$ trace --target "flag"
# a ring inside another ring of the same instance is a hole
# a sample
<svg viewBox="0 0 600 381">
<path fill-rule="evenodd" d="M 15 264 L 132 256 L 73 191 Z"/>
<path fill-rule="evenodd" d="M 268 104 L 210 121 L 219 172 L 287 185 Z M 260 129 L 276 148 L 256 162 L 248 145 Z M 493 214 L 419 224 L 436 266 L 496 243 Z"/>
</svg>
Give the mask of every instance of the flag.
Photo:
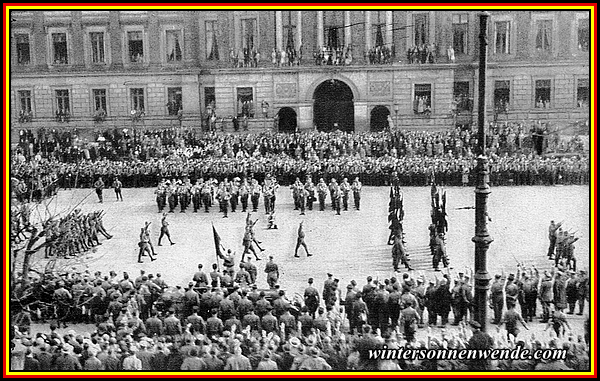
<svg viewBox="0 0 600 381">
<path fill-rule="evenodd" d="M 217 259 L 217 263 L 219 258 L 224 259 L 223 253 L 221 253 L 221 247 L 222 247 L 221 243 L 221 239 L 214 226 L 213 224 L 213 231 L 215 246 L 216 253 Z"/>
</svg>

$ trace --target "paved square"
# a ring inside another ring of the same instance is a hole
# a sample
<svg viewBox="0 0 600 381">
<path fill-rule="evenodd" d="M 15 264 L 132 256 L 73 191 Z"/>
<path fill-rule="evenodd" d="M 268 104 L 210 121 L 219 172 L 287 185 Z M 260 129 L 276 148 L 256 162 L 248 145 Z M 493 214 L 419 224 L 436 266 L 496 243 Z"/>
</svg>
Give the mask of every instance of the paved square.
<svg viewBox="0 0 600 381">
<path fill-rule="evenodd" d="M 239 210 L 225 219 L 214 205 L 209 213 L 188 211 L 168 214 L 172 238 L 176 245 L 156 246 L 159 233 L 161 215 L 157 211 L 153 189 L 123 189 L 124 202 L 116 202 L 112 190 L 104 191 L 105 203 L 99 204 L 93 189 L 61 190 L 57 197 L 46 202 L 49 213 L 65 212 L 78 203 L 83 212 L 105 209 L 104 225 L 115 238 L 108 240 L 101 238 L 102 245 L 79 258 L 59 261 L 56 268 L 87 268 L 91 271 L 126 271 L 136 277 L 141 268 L 148 273 L 160 272 L 169 285 L 186 285 L 201 262 L 206 270 L 216 261 L 211 222 L 215 225 L 224 246 L 237 252 L 236 266 L 242 253 L 242 240 L 246 215 Z M 354 278 L 361 286 L 368 275 L 384 279 L 393 275 L 391 249 L 386 242 L 389 233 L 387 219 L 389 187 L 363 187 L 361 211 L 352 209 L 337 217 L 328 205 L 327 211 L 309 210 L 304 217 L 293 209 L 293 201 L 289 190 L 281 186 L 277 195 L 276 216 L 279 230 L 267 230 L 267 220 L 262 203 L 252 217 L 259 220 L 256 226 L 256 236 L 266 250 L 262 255 L 263 260 L 256 263 L 259 271 L 258 284 L 260 288 L 267 287 L 264 265 L 269 255 L 273 255 L 280 268 L 280 285 L 291 293 L 302 293 L 308 277 L 314 277 L 318 287 L 331 271 L 343 287 Z M 555 187 L 493 187 L 489 202 L 489 230 L 494 240 L 488 252 L 488 268 L 491 275 L 503 270 L 507 273 L 516 271 L 515 258 L 527 265 L 535 264 L 539 269 L 549 269 L 552 264 L 545 256 L 548 244 L 547 229 L 550 220 L 564 220 L 565 227 L 578 230 L 575 254 L 581 269 L 589 269 L 589 188 L 584 186 L 559 186 Z M 448 187 L 447 191 L 448 203 L 447 208 L 449 228 L 447 236 L 447 248 L 451 267 L 456 271 L 474 267 L 474 245 L 471 240 L 474 234 L 474 209 L 458 209 L 475 204 L 474 188 Z M 405 224 L 407 248 L 417 275 L 434 276 L 428 251 L 428 226 L 430 222 L 430 189 L 426 187 L 404 187 L 403 191 L 405 202 Z M 151 221 L 152 241 L 158 254 L 158 261 L 137 264 L 139 230 L 146 221 Z M 299 251 L 300 258 L 293 258 L 299 221 L 304 221 L 307 245 L 314 257 L 307 258 L 303 250 Z M 33 217 L 48 213 L 42 204 Z M 39 253 L 34 262 L 39 266 L 45 264 Z"/>
</svg>

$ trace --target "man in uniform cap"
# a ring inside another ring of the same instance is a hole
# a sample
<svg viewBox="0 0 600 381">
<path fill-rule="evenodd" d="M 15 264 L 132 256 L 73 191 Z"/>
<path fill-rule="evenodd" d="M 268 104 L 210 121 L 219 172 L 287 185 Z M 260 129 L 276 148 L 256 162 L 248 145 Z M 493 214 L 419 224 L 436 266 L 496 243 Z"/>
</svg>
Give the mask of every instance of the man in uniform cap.
<svg viewBox="0 0 600 381">
<path fill-rule="evenodd" d="M 273 258 L 273 256 L 269 256 L 269 262 L 266 264 L 264 272 L 267 273 L 267 282 L 270 288 L 273 289 L 277 283 L 279 278 L 279 276 L 278 265 L 274 263 Z"/>
<path fill-rule="evenodd" d="M 502 312 L 504 305 L 504 298 L 503 294 L 504 282 L 500 274 L 496 274 L 494 281 L 490 289 L 490 300 L 494 313 L 494 317 L 493 324 L 499 325 L 501 321 L 502 316 Z"/>
<path fill-rule="evenodd" d="M 304 302 L 307 308 L 309 313 L 314 319 L 316 311 L 319 306 L 320 300 L 319 294 L 317 289 L 312 286 L 314 281 L 312 277 L 308 279 L 308 286 L 305 290 L 304 295 Z"/>
<path fill-rule="evenodd" d="M 473 333 L 473 334 L 468 343 L 467 348 L 477 350 L 488 350 L 493 348 L 494 342 L 491 336 L 486 333 L 481 331 L 481 324 L 475 320 L 470 323 Z M 489 370 L 491 365 L 491 364 L 489 359 L 476 359 L 468 362 L 469 370 Z"/>
<path fill-rule="evenodd" d="M 308 250 L 307 246 L 304 240 L 305 234 L 303 230 L 303 222 L 300 222 L 298 230 L 297 245 L 296 243 L 295 253 L 294 257 L 299 257 L 298 254 L 298 249 L 302 246 L 303 246 L 306 252 L 308 257 L 312 256 L 313 255 L 308 252 Z"/>
<path fill-rule="evenodd" d="M 569 309 L 570 310 L 566 313 L 570 315 L 574 314 L 576 303 L 578 299 L 578 293 L 577 286 L 578 280 L 575 271 L 568 270 L 569 278 L 566 285 L 566 298 Z"/>
<path fill-rule="evenodd" d="M 589 279 L 585 270 L 579 270 L 578 289 L 578 303 L 579 311 L 576 315 L 583 315 L 583 312 L 586 299 L 587 299 L 589 304 Z"/>
</svg>

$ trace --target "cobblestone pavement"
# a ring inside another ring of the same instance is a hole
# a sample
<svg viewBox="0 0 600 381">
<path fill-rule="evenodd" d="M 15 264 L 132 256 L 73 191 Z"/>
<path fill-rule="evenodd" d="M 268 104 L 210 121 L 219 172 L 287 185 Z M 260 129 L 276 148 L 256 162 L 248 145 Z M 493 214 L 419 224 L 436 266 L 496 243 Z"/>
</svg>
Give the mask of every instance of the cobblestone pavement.
<svg viewBox="0 0 600 381">
<path fill-rule="evenodd" d="M 124 202 L 115 202 L 112 190 L 104 191 L 104 203 L 99 204 L 93 189 L 64 190 L 34 211 L 34 216 L 67 211 L 76 204 L 83 212 L 105 209 L 104 225 L 115 237 L 110 240 L 101 239 L 102 245 L 80 258 L 56 261 L 55 269 L 101 270 L 106 275 L 110 270 L 125 271 L 136 278 L 142 268 L 148 273 L 160 273 L 169 285 L 186 285 L 201 262 L 206 270 L 216 261 L 211 222 L 216 227 L 224 246 L 237 252 L 236 264 L 242 252 L 242 239 L 246 215 L 239 210 L 225 219 L 214 205 L 209 213 L 188 211 L 169 214 L 170 230 L 175 245 L 156 246 L 160 228 L 160 217 L 154 201 L 153 189 L 123 189 Z M 267 288 L 264 265 L 271 254 L 281 270 L 280 284 L 290 295 L 303 292 L 307 278 L 314 277 L 319 290 L 329 271 L 339 278 L 342 290 L 354 278 L 361 287 L 368 275 L 382 279 L 393 276 L 391 249 L 385 242 L 389 233 L 387 219 L 389 187 L 363 187 L 361 211 L 350 210 L 337 217 L 328 205 L 327 211 L 309 211 L 303 216 L 294 209 L 290 191 L 282 186 L 278 193 L 276 209 L 277 230 L 266 230 L 267 220 L 261 200 L 260 210 L 251 217 L 260 219 L 256 226 L 256 236 L 266 250 L 261 255 L 262 261 L 255 262 L 259 271 L 258 288 Z M 581 269 L 590 269 L 590 234 L 589 188 L 582 186 L 557 186 L 553 187 L 493 187 L 488 204 L 490 220 L 488 227 L 494 240 L 488 252 L 488 270 L 491 275 L 502 271 L 515 272 L 516 259 L 528 266 L 534 264 L 541 270 L 550 268 L 552 264 L 545 257 L 548 243 L 547 230 L 550 220 L 564 220 L 565 227 L 577 230 L 580 237 L 575 252 Z M 449 227 L 446 244 L 453 273 L 473 267 L 474 209 L 457 209 L 475 205 L 474 188 L 449 187 L 447 208 Z M 404 222 L 408 252 L 412 257 L 416 275 L 434 276 L 427 251 L 430 204 L 430 191 L 428 187 L 407 187 L 403 189 L 406 216 Z M 151 221 L 152 240 L 158 255 L 158 261 L 137 264 L 138 238 L 145 221 Z M 299 221 L 304 221 L 307 245 L 313 256 L 308 258 L 300 248 L 300 258 L 293 258 Z M 36 257 L 34 266 L 44 266 L 44 260 Z"/>
</svg>

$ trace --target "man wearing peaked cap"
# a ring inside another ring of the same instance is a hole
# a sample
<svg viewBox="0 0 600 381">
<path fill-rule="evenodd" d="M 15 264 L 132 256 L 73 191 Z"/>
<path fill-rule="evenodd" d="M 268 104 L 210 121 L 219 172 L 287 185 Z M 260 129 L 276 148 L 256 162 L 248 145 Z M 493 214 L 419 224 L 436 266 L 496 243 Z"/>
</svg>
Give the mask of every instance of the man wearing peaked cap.
<svg viewBox="0 0 600 381">
<path fill-rule="evenodd" d="M 317 289 L 312 286 L 314 281 L 312 277 L 308 279 L 308 286 L 305 290 L 304 295 L 304 301 L 305 305 L 308 309 L 309 314 L 315 319 L 315 313 L 320 303 L 320 297 Z"/>
</svg>

